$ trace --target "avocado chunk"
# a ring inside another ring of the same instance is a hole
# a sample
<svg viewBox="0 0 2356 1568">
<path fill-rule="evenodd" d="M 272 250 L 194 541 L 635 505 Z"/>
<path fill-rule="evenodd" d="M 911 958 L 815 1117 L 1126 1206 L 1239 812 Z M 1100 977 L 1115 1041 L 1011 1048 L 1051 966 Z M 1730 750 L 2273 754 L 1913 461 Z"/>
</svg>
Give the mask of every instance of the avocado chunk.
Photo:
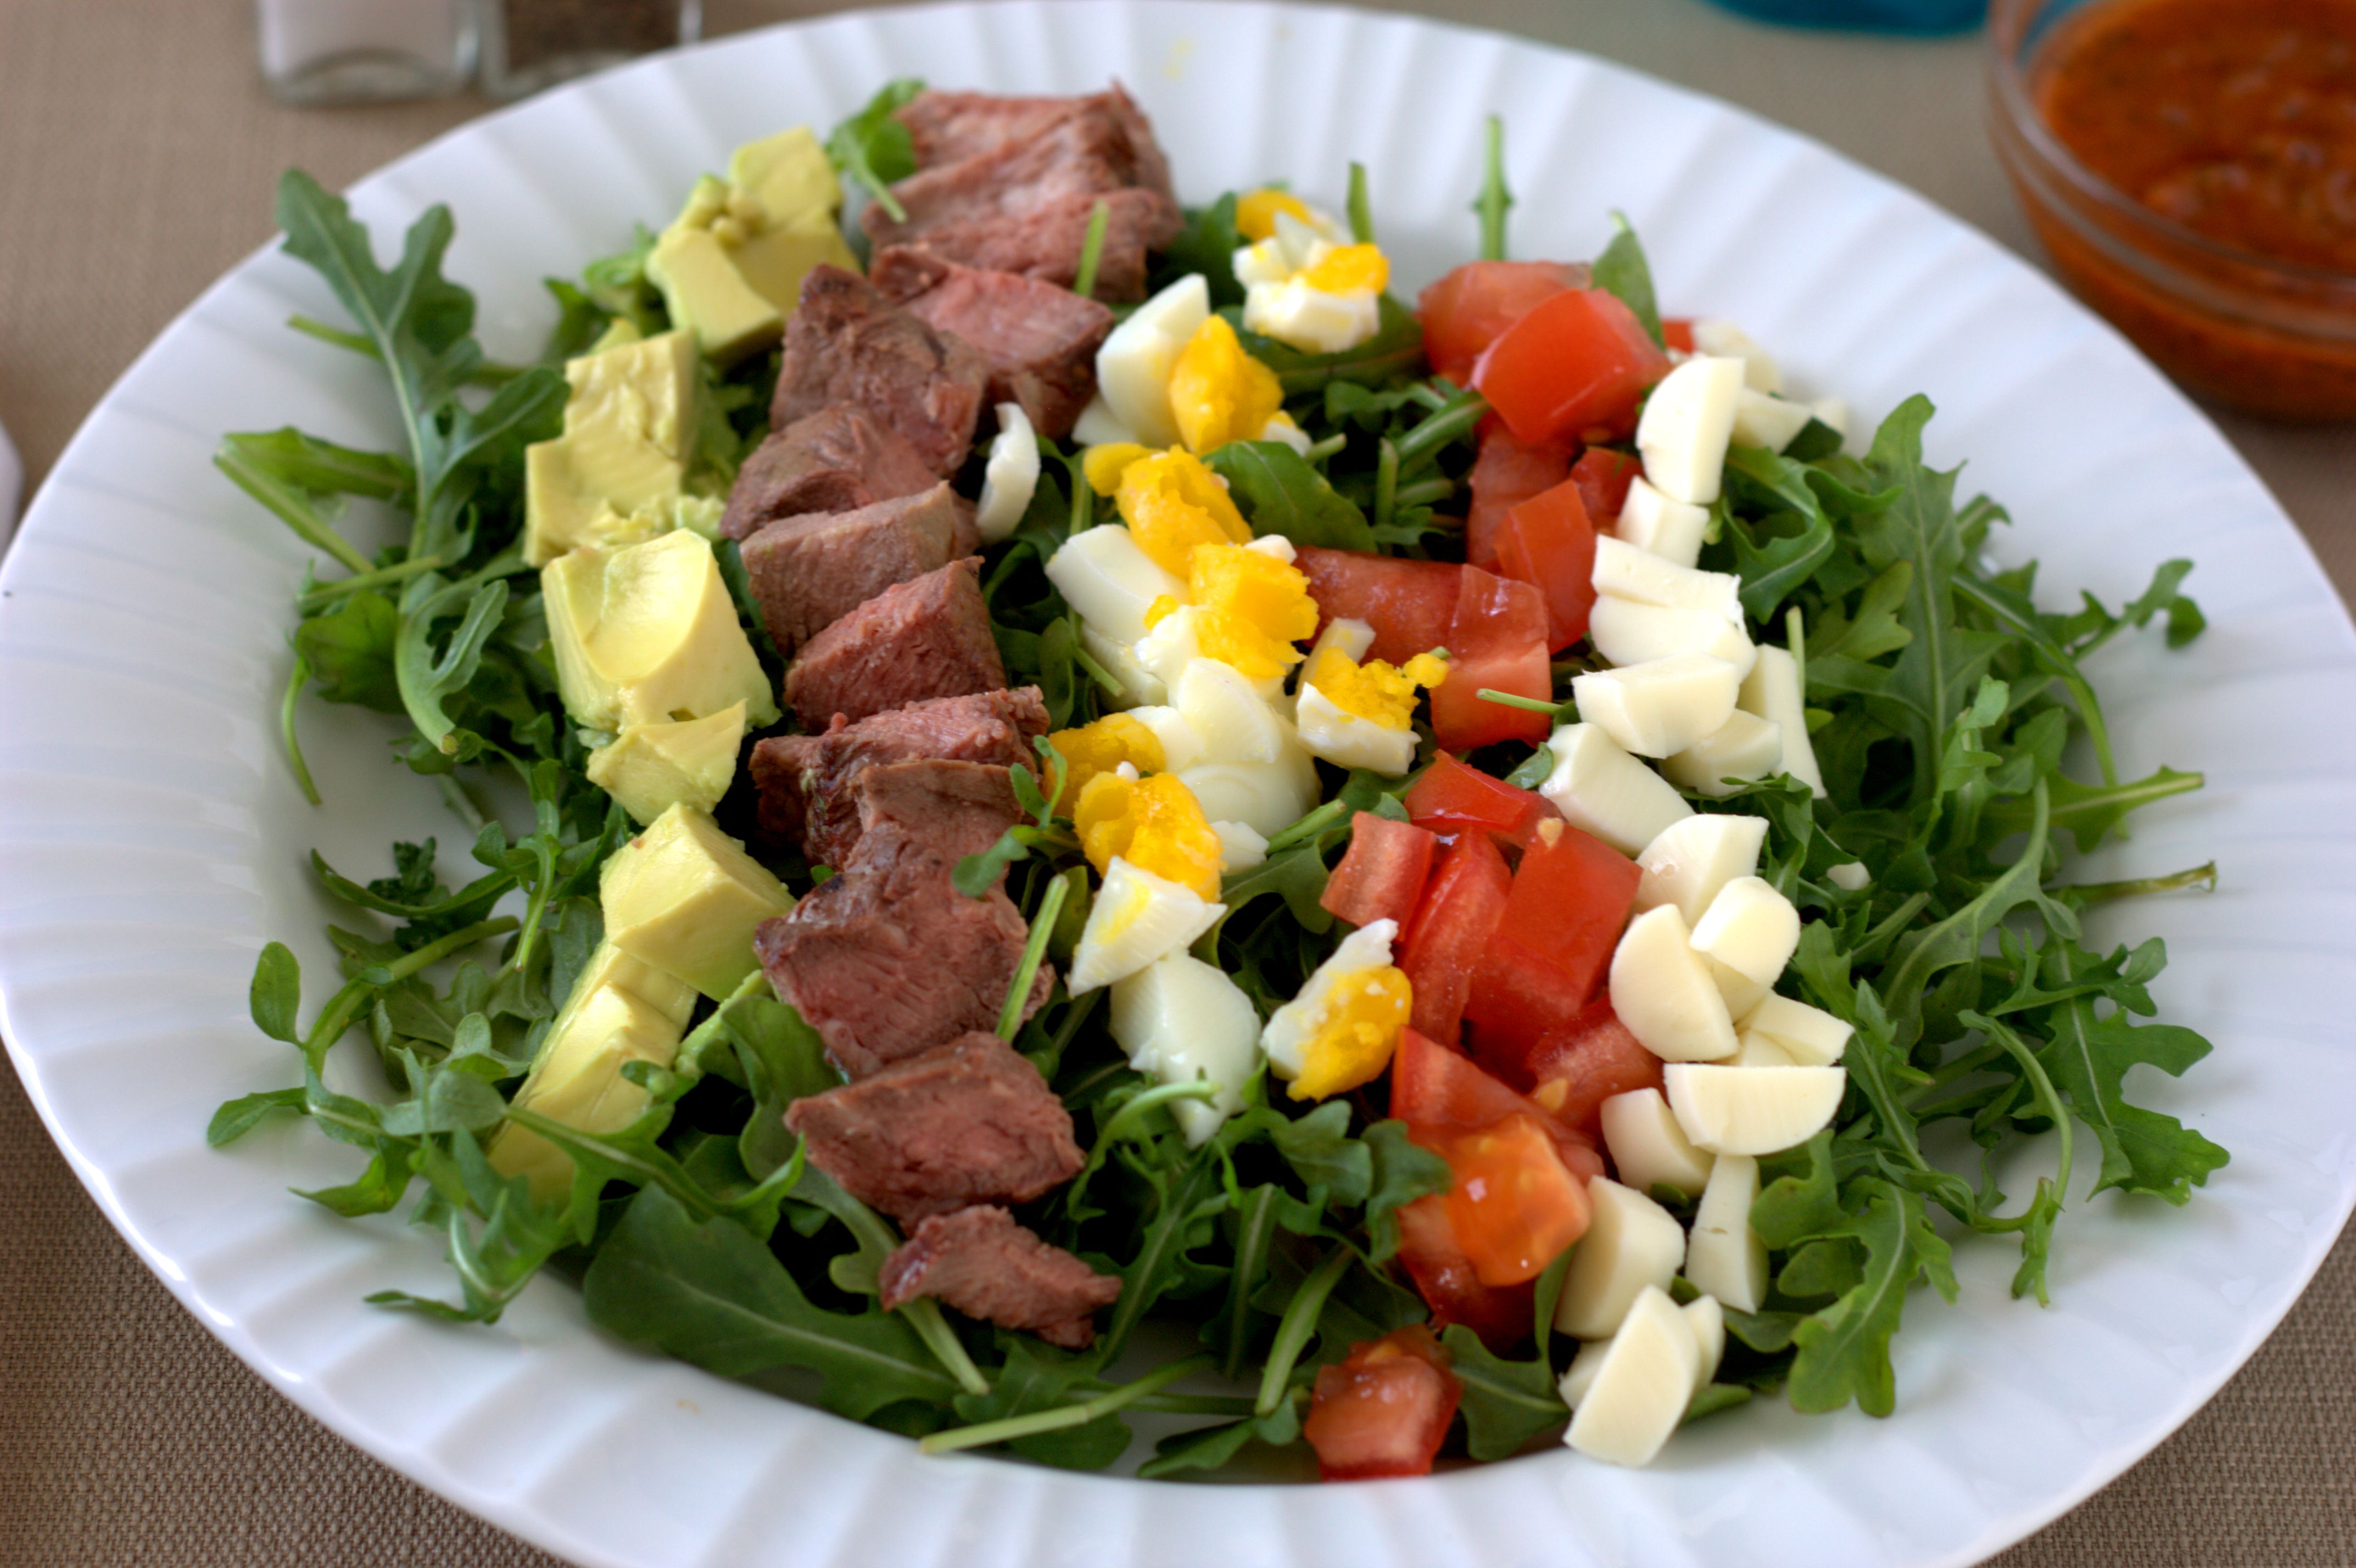
<svg viewBox="0 0 2356 1568">
<path fill-rule="evenodd" d="M 627 516 L 680 496 L 698 419 L 699 370 L 693 333 L 679 330 L 625 342 L 568 361 L 565 373 L 571 387 L 562 437 L 526 449 L 526 561 L 538 566 L 583 543 L 592 542 L 601 507 Z"/>
<path fill-rule="evenodd" d="M 627 1126 L 649 1104 L 648 1092 L 623 1077 L 622 1069 L 633 1060 L 668 1068 L 674 1061 L 682 1038 L 682 1018 L 671 1016 L 622 985 L 608 982 L 584 992 L 578 985 L 556 1027 L 551 1029 L 512 1104 L 586 1132 L 611 1133 Z M 498 1131 L 487 1152 L 489 1164 L 505 1177 L 523 1176 L 536 1202 L 550 1203 L 562 1199 L 573 1177 L 573 1158 L 536 1131 L 510 1123 Z"/>
<path fill-rule="evenodd" d="M 841 185 L 817 137 L 806 127 L 797 127 L 739 147 L 732 157 L 729 178 L 700 178 L 678 219 L 661 233 L 647 262 L 648 275 L 660 289 L 673 324 L 692 330 L 707 357 L 725 365 L 776 343 L 808 272 L 822 262 L 856 270 L 857 264 L 838 227 Z"/>
<path fill-rule="evenodd" d="M 721 831 L 707 813 L 687 805 L 674 805 L 607 861 L 601 877 L 601 900 L 608 939 L 625 953 L 688 984 L 714 1000 L 725 998 L 758 965 L 753 945 L 754 932 L 764 921 L 790 912 L 794 901 L 774 876 L 749 857 L 739 843 Z"/>
<path fill-rule="evenodd" d="M 613 986 L 626 991 L 684 1029 L 698 1000 L 698 993 L 688 984 L 625 953 L 609 939 L 602 939 L 573 979 L 566 1003 L 549 1030 L 552 1037 L 563 1029 L 572 1014 L 596 990 Z M 546 1054 L 546 1036 L 534 1061 Z"/>
<path fill-rule="evenodd" d="M 562 699 L 577 723 L 594 731 L 617 733 L 626 726 L 708 718 L 741 702 L 755 727 L 774 722 L 779 710 L 723 578 L 710 540 L 696 531 L 679 529 L 634 545 L 579 548 L 551 561 L 541 571 L 545 613 Z"/>
<path fill-rule="evenodd" d="M 819 138 L 809 126 L 800 124 L 736 147 L 731 157 L 727 181 L 734 189 L 747 193 L 775 227 L 831 225 L 839 211 L 841 197 L 840 180 Z"/>
<path fill-rule="evenodd" d="M 592 752 L 586 770 L 589 780 L 609 792 L 640 825 L 651 823 L 674 805 L 684 804 L 709 813 L 724 795 L 734 775 L 746 725 L 746 707 L 742 701 L 701 720 L 626 725 L 615 741 Z"/>
</svg>

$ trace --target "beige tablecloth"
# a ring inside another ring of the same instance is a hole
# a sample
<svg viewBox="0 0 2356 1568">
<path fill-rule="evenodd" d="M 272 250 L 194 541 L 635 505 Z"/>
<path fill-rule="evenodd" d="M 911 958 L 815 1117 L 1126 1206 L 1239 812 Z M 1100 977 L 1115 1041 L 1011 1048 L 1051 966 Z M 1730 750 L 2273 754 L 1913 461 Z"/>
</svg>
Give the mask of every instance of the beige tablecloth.
<svg viewBox="0 0 2356 1568">
<path fill-rule="evenodd" d="M 0 1564 L 167 1564 L 178 1568 L 547 1565 L 552 1560 L 433 1497 L 343 1444 L 278 1397 L 217 1345 L 116 1239 L 48 1142 L 11 1072 L 0 1075 Z M 279 168 L 297 163 L 337 186 L 480 110 L 477 100 L 306 112 L 271 104 L 254 80 L 251 7 L 241 0 L 0 0 L 0 411 L 36 485 L 76 425 L 140 347 L 216 275 L 269 236 L 268 191 Z M 2356 1241 L 2344 1237 L 2319 1281 L 2245 1371 L 2158 1452 L 2084 1506 L 1997 1561 L 2006 1564 L 2337 1564 L 2356 1563 Z M 2033 251 L 1981 129 L 1976 42 L 1909 42 L 1767 30 L 1685 0 L 1428 0 L 1413 8 L 1582 48 L 1758 109 L 1908 183 L 2019 250 Z M 2224 428 L 2298 519 L 2344 592 L 2356 592 L 2356 431 L 2290 430 L 2228 418 Z M 713 34 L 827 8 L 784 0 L 706 0 Z"/>
</svg>

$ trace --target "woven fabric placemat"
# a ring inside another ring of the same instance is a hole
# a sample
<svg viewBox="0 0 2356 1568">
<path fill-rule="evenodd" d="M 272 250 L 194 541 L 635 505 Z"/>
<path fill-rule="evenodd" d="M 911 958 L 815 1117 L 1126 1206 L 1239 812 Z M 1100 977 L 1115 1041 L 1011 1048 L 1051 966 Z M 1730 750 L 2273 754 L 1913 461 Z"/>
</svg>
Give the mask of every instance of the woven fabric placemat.
<svg viewBox="0 0 2356 1568">
<path fill-rule="evenodd" d="M 0 1565 L 166 1564 L 174 1568 L 549 1568 L 553 1560 L 430 1495 L 323 1430 L 224 1351 L 114 1235 L 46 1136 L 12 1072 L 0 1079 Z M 269 237 L 270 183 L 290 163 L 338 186 L 481 110 L 478 99 L 307 112 L 273 105 L 258 90 L 247 0 L 0 0 L 0 411 L 37 485 L 76 425 L 142 347 L 220 272 Z M 2213 1403 L 2146 1461 L 2058 1523 L 1996 1560 L 2002 1565 L 2356 1564 L 2356 1239 L 2343 1237 L 2320 1277 L 2267 1345 Z M 1758 109 L 1903 180 L 2024 252 L 2034 253 L 1980 131 L 1976 44 L 1902 42 L 1762 29 L 1687 0 L 1427 0 L 1400 6 L 1586 48 Z M 2224 428 L 2297 518 L 2341 588 L 2356 591 L 2356 432 L 2275 428 L 2227 418 Z M 766 0 L 706 0 L 712 33 L 830 8 Z"/>
</svg>

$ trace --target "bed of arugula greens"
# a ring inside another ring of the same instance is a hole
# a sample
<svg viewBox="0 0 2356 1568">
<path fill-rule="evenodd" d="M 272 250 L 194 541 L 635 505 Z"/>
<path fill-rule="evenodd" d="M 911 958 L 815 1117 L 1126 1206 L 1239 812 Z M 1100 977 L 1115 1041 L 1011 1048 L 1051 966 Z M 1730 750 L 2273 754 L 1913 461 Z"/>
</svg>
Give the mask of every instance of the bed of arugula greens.
<svg viewBox="0 0 2356 1568">
<path fill-rule="evenodd" d="M 319 880 L 353 912 L 328 932 L 338 970 L 304 1023 L 303 977 L 287 946 L 264 947 L 251 986 L 255 1025 L 300 1051 L 302 1081 L 222 1105 L 209 1136 L 223 1146 L 278 1112 L 305 1116 L 362 1161 L 350 1181 L 302 1195 L 349 1217 L 408 1210 L 445 1239 L 455 1298 L 372 1296 L 387 1307 L 487 1323 L 545 1266 L 579 1280 L 592 1321 L 718 1373 L 793 1389 L 829 1410 L 949 1447 L 1001 1443 L 1033 1461 L 1103 1467 L 1130 1444 L 1123 1410 L 1196 1417 L 1142 1467 L 1156 1477 L 1224 1466 L 1251 1447 L 1294 1445 L 1315 1369 L 1425 1311 L 1392 1265 L 1398 1206 L 1447 1186 L 1447 1167 L 1373 1113 L 1379 1092 L 1301 1109 L 1259 1082 L 1216 1138 L 1191 1150 L 1162 1107 L 1176 1093 L 1127 1070 L 1093 996 L 1054 999 L 1013 1038 L 1073 1110 L 1088 1166 L 1026 1218 L 1125 1284 L 1086 1355 L 948 1317 L 929 1300 L 887 1314 L 873 1300 L 891 1228 L 800 1159 L 781 1109 L 835 1083 L 813 1032 L 756 977 L 695 1023 L 670 1070 L 631 1067 L 655 1104 L 624 1133 L 584 1135 L 505 1103 L 600 933 L 595 877 L 630 824 L 584 775 L 585 752 L 559 707 L 535 577 L 519 560 L 522 447 L 556 432 L 567 389 L 558 368 L 618 315 L 653 332 L 666 322 L 642 266 L 652 236 L 552 288 L 559 320 L 541 364 L 492 366 L 472 336 L 473 297 L 440 272 L 453 219 L 433 208 L 387 269 L 342 201 L 293 171 L 278 191 L 287 251 L 319 272 L 352 322 L 294 326 L 382 362 L 404 441 L 394 452 L 357 451 L 290 430 L 228 436 L 218 465 L 327 560 L 299 584 L 282 724 L 292 769 L 317 805 L 296 735 L 305 694 L 405 720 L 393 756 L 440 791 L 481 870 L 455 890 L 438 879 L 436 842 L 393 845 L 389 873 L 362 882 L 312 857 Z M 2072 1164 L 2090 1133 L 2104 1189 L 2181 1204 L 2228 1157 L 2198 1133 L 2123 1098 L 2122 1078 L 2139 1062 L 2179 1074 L 2210 1049 L 2192 1030 L 2152 1021 L 2160 942 L 2102 952 L 2083 944 L 2081 912 L 2123 895 L 2213 883 L 2213 867 L 2132 884 L 2069 881 L 2063 845 L 2091 849 L 2138 806 L 2201 785 L 2195 773 L 2120 780 L 2084 659 L 2110 638 L 2160 619 L 2172 646 L 2201 629 L 2175 560 L 2124 609 L 2038 610 L 2032 567 L 1997 570 L 1985 552 L 2002 511 L 1922 462 L 1925 400 L 1892 412 L 1860 458 L 1815 425 L 1784 455 L 1737 449 L 1704 564 L 1740 573 L 1746 611 L 1801 656 L 1828 801 L 1783 778 L 1698 806 L 1768 816 L 1763 873 L 1805 912 L 1796 990 L 1855 1024 L 1848 1098 L 1834 1127 L 1766 1166 L 1753 1222 L 1773 1253 L 1773 1296 L 1759 1314 L 1730 1313 L 1727 1361 L 1691 1417 L 1779 1387 L 1803 1411 L 1893 1407 L 1890 1341 L 1916 1284 L 1954 1297 L 1951 1236 L 2016 1235 L 2016 1293 L 2040 1298 Z M 1232 445 L 1212 457 L 1256 528 L 1311 544 L 1446 555 L 1482 400 L 1425 373 L 1413 312 L 1386 298 L 1379 336 L 1345 356 L 1309 357 L 1247 333 L 1316 443 L 1307 460 L 1269 443 Z M 1358 808 L 1397 816 L 1405 782 L 1328 772 L 1330 801 L 1272 841 L 1266 864 L 1226 879 L 1227 916 L 1202 946 L 1265 1008 L 1289 996 L 1338 938 L 1317 899 Z M 1017 532 L 988 553 L 986 586 L 1012 680 L 1040 685 L 1057 727 L 1092 718 L 1102 693 L 1041 562 L 1097 508 L 1070 453 L 1056 453 Z M 1462 1385 L 1463 1452 L 1501 1458 L 1561 1424 L 1559 1344 L 1494 1355 L 1461 1326 L 1444 1333 Z M 1087 904 L 1075 840 L 1024 777 L 1034 818 L 962 870 L 969 882 L 1002 869 L 1049 955 L 1067 957 Z M 709 381 L 694 483 L 718 494 L 764 429 L 776 356 Z M 488 1168 L 482 1145 L 511 1115 L 567 1149 L 579 1174 L 568 1201 L 544 1208 Z M 894 84 L 829 141 L 845 175 L 876 189 L 912 167 Z M 1236 315 L 1234 196 L 1191 211 L 1155 279 L 1202 272 L 1218 305 Z M 2008 1148 L 2052 1132 L 2062 1169 L 2009 1211 L 1993 1173 Z M 1659 330 L 1643 252 L 1622 224 L 1596 275 Z M 363 1100 L 327 1086 L 328 1053 L 358 1029 L 380 1064 L 391 1097 Z M 356 496 L 407 514 L 408 536 L 368 553 L 337 529 L 339 507 Z M 1476 202 L 1484 255 L 1503 255 L 1506 195 L 1493 129 L 1489 179 Z M 1923 1130 L 1957 1121 L 1986 1156 L 1976 1174 L 1934 1163 Z M 1474 760 L 1526 784 L 1547 771 L 1544 750 L 1505 745 Z M 1354 171 L 1349 217 L 1363 239 L 1373 229 L 1363 172 Z M 721 555 L 771 673 L 732 544 Z M 1847 891 L 1826 873 L 1858 859 L 1874 879 Z M 1561 1264 L 1540 1280 L 1538 1321 L 1549 1321 Z M 2063 770 L 2081 734 L 2095 776 Z M 748 819 L 742 774 L 723 825 Z"/>
</svg>

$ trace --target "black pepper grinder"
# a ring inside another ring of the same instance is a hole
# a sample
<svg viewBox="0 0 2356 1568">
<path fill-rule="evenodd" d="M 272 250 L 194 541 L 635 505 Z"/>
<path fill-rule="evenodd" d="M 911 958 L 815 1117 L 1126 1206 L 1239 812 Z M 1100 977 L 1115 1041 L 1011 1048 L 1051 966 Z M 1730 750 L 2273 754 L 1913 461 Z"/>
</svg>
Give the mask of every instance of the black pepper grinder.
<svg viewBox="0 0 2356 1568">
<path fill-rule="evenodd" d="M 696 40 L 701 27 L 701 0 L 480 0 L 480 85 L 494 98 L 513 99 L 654 50 Z"/>
</svg>

